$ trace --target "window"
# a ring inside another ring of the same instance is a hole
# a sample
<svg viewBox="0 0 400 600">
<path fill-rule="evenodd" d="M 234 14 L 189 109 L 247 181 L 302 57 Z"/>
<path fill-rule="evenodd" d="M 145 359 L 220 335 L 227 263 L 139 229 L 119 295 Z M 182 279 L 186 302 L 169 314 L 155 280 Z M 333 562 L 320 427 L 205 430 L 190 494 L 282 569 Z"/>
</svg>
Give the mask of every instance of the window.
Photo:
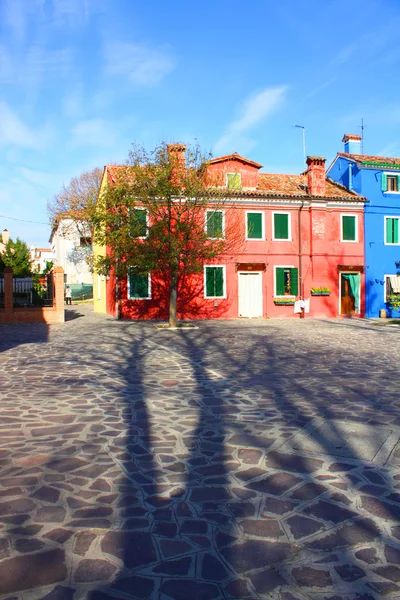
<svg viewBox="0 0 400 600">
<path fill-rule="evenodd" d="M 341 215 L 341 241 L 357 241 L 357 219 L 356 215 Z"/>
<path fill-rule="evenodd" d="M 204 269 L 205 285 L 204 283 L 205 291 L 205 298 L 221 298 L 225 297 L 225 266 L 205 266 Z"/>
<path fill-rule="evenodd" d="M 399 225 L 400 217 L 385 217 L 385 244 L 391 244 L 396 245 L 400 244 L 399 233 Z"/>
<path fill-rule="evenodd" d="M 222 210 L 215 211 L 211 210 L 206 210 L 206 232 L 208 237 L 213 239 L 224 238 L 224 214 Z"/>
<path fill-rule="evenodd" d="M 128 274 L 128 299 L 151 299 L 151 278 L 150 273 L 144 274 L 138 274 L 134 272 L 134 269 L 130 268 Z"/>
<path fill-rule="evenodd" d="M 241 187 L 241 174 L 239 173 L 227 173 L 227 188 L 230 189 L 240 189 Z"/>
<path fill-rule="evenodd" d="M 298 296 L 298 269 L 293 267 L 275 267 L 275 296 Z"/>
<path fill-rule="evenodd" d="M 263 240 L 264 238 L 264 216 L 262 212 L 251 212 L 247 211 L 246 214 L 246 239 Z"/>
<path fill-rule="evenodd" d="M 85 236 L 87 237 L 80 237 L 80 246 L 87 247 L 91 247 L 92 245 L 92 238 L 89 236 Z"/>
<path fill-rule="evenodd" d="M 400 175 L 394 174 L 382 173 L 382 184 L 381 188 L 383 192 L 396 193 L 400 192 L 400 181 L 399 183 Z"/>
<path fill-rule="evenodd" d="M 143 238 L 147 237 L 148 232 L 147 213 L 147 209 L 130 209 L 129 214 L 130 212 L 131 236 L 137 238 Z"/>
<path fill-rule="evenodd" d="M 385 278 L 384 297 L 384 302 L 388 302 L 390 299 L 395 300 L 398 298 L 400 301 L 400 275 L 385 275 L 384 278 Z"/>
<path fill-rule="evenodd" d="M 291 240 L 290 224 L 289 213 L 273 213 L 273 240 Z"/>
</svg>

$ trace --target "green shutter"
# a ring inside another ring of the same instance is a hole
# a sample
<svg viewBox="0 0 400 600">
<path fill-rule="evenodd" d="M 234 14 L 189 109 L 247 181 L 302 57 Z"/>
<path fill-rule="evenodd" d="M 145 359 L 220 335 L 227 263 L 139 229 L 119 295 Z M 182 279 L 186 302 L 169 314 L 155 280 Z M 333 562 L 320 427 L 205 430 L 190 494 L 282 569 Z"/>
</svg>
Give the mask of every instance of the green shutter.
<svg viewBox="0 0 400 600">
<path fill-rule="evenodd" d="M 206 267 L 206 296 L 209 297 L 213 297 L 214 295 L 214 271 L 213 267 Z"/>
<path fill-rule="evenodd" d="M 399 220 L 398 218 L 394 218 L 393 221 L 393 243 L 398 244 L 399 242 Z"/>
<path fill-rule="evenodd" d="M 211 238 L 223 238 L 223 213 L 220 211 L 212 212 L 207 210 L 207 235 Z"/>
<path fill-rule="evenodd" d="M 215 293 L 214 295 L 218 297 L 222 297 L 224 295 L 223 292 L 223 267 L 215 267 L 214 272 L 215 270 Z"/>
<path fill-rule="evenodd" d="M 299 295 L 298 294 L 298 269 L 296 268 L 292 268 L 290 269 L 291 275 L 290 273 L 291 281 L 291 294 L 295 296 Z"/>
<path fill-rule="evenodd" d="M 289 239 L 289 214 L 279 214 L 275 213 L 274 216 L 274 239 L 281 239 L 285 240 Z"/>
<path fill-rule="evenodd" d="M 386 218 L 386 243 L 390 244 L 395 242 L 394 241 L 393 220 L 392 218 Z"/>
<path fill-rule="evenodd" d="M 240 173 L 228 173 L 227 176 L 227 185 L 228 189 L 240 189 L 241 187 L 241 177 Z"/>
<path fill-rule="evenodd" d="M 276 296 L 283 296 L 284 294 L 284 273 L 285 269 L 283 268 L 276 268 Z"/>
<path fill-rule="evenodd" d="M 356 241 L 356 216 L 342 216 L 342 228 L 343 240 L 348 241 Z"/>
<path fill-rule="evenodd" d="M 211 267 L 206 267 L 206 297 L 223 297 L 224 293 L 224 288 L 223 267 L 213 267 L 209 266 Z"/>
<path fill-rule="evenodd" d="M 387 175 L 384 173 L 382 173 L 381 186 L 382 191 L 387 191 Z"/>
<path fill-rule="evenodd" d="M 129 298 L 149 298 L 149 279 L 148 274 L 135 274 L 133 270 L 130 268 L 128 278 L 129 276 Z"/>
<path fill-rule="evenodd" d="M 250 239 L 262 239 L 262 213 L 247 213 L 247 237 Z"/>
<path fill-rule="evenodd" d="M 131 221 L 132 235 L 135 237 L 146 237 L 147 233 L 147 211 L 144 209 L 131 209 Z"/>
</svg>

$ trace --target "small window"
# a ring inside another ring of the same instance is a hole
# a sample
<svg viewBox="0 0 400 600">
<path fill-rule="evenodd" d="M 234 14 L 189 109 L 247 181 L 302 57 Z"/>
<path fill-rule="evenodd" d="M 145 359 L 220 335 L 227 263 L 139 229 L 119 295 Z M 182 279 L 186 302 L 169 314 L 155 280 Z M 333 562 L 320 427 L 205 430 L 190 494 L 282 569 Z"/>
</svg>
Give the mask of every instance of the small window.
<svg viewBox="0 0 400 600">
<path fill-rule="evenodd" d="M 388 302 L 391 300 L 400 300 L 400 275 L 385 275 L 384 301 L 384 302 Z"/>
<path fill-rule="evenodd" d="M 84 237 L 80 237 L 80 246 L 87 247 L 91 247 L 92 245 L 92 238 L 88 236 Z"/>
<path fill-rule="evenodd" d="M 150 273 L 144 274 L 138 274 L 134 272 L 134 269 L 129 269 L 128 276 L 128 299 L 151 299 L 151 278 Z"/>
<path fill-rule="evenodd" d="M 298 269 L 291 267 L 276 267 L 275 296 L 298 296 Z"/>
<path fill-rule="evenodd" d="M 225 297 L 225 268 L 222 266 L 205 266 L 205 298 L 220 298 Z"/>
<path fill-rule="evenodd" d="M 392 244 L 396 245 L 400 244 L 399 235 L 399 225 L 400 217 L 385 217 L 385 244 Z"/>
<path fill-rule="evenodd" d="M 263 213 L 259 212 L 246 212 L 246 239 L 264 240 L 264 232 Z"/>
<path fill-rule="evenodd" d="M 342 236 L 341 241 L 357 241 L 357 219 L 355 215 L 342 215 L 341 219 L 342 219 L 341 227 L 342 229 Z"/>
<path fill-rule="evenodd" d="M 130 217 L 131 233 L 132 237 L 139 238 L 143 238 L 147 237 L 148 232 L 147 219 L 147 209 L 130 209 Z"/>
<path fill-rule="evenodd" d="M 223 238 L 224 234 L 224 229 L 223 224 L 224 216 L 223 211 L 219 210 L 220 211 L 206 210 L 206 232 L 208 237 L 215 239 Z"/>
<path fill-rule="evenodd" d="M 400 175 L 391 174 L 387 173 L 382 173 L 382 185 L 381 187 L 383 192 L 395 193 L 399 192 L 400 188 L 400 184 L 399 179 L 400 179 Z"/>
<path fill-rule="evenodd" d="M 239 173 L 227 173 L 227 185 L 228 189 L 240 189 L 241 187 L 241 174 Z"/>
<path fill-rule="evenodd" d="M 273 240 L 290 240 L 290 222 L 288 213 L 273 213 Z"/>
</svg>

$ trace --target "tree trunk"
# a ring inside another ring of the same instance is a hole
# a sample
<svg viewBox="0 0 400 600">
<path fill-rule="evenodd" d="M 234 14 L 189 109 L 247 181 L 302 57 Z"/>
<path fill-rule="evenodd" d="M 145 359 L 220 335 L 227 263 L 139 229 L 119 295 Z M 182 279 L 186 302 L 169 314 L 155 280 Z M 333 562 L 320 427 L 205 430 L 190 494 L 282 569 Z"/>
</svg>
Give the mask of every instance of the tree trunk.
<svg viewBox="0 0 400 600">
<path fill-rule="evenodd" d="M 169 327 L 177 327 L 177 274 L 172 272 L 171 279 L 170 291 L 169 314 Z"/>
</svg>

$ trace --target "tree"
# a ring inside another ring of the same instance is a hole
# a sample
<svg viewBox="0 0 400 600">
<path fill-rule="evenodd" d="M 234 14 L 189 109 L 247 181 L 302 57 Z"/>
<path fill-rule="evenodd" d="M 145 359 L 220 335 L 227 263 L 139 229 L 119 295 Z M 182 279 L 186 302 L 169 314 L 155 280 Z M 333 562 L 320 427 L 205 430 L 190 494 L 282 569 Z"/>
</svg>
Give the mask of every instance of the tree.
<svg viewBox="0 0 400 600">
<path fill-rule="evenodd" d="M 102 169 L 95 168 L 90 171 L 84 172 L 79 176 L 71 179 L 68 185 L 64 185 L 60 193 L 56 194 L 52 200 L 48 202 L 47 208 L 53 225 L 57 224 L 62 219 L 69 219 L 72 224 L 77 227 L 79 234 L 83 236 L 92 235 L 93 225 L 91 218 L 93 214 L 93 208 L 96 203 L 101 182 L 102 176 Z M 68 225 L 63 235 L 68 236 Z"/>
<path fill-rule="evenodd" d="M 30 253 L 27 244 L 18 237 L 15 242 L 11 239 L 9 239 L 5 247 L 5 251 L 0 257 L 0 269 L 2 270 L 6 267 L 11 267 L 13 271 L 13 275 L 20 277 L 27 277 L 31 275 L 31 264 Z"/>
<path fill-rule="evenodd" d="M 225 232 L 217 222 L 215 234 L 211 237 L 205 226 L 205 209 L 212 209 L 212 214 L 224 207 L 225 212 L 229 209 L 225 189 L 209 177 L 206 166 L 209 158 L 204 156 L 198 147 L 187 150 L 184 145 L 163 143 L 150 152 L 135 146 L 130 153 L 127 165 L 123 167 L 113 167 L 114 184 L 108 185 L 102 194 L 93 218 L 96 223 L 95 241 L 108 248 L 107 256 L 96 258 L 95 269 L 104 274 L 113 269 L 118 277 L 125 276 L 130 268 L 139 275 L 155 272 L 161 274 L 169 295 L 169 326 L 177 326 L 177 297 L 179 280 L 188 275 L 202 272 L 203 264 L 214 260 L 223 253 L 234 252 L 239 240 L 231 230 L 235 229 L 235 219 L 227 219 L 225 214 Z"/>
</svg>

